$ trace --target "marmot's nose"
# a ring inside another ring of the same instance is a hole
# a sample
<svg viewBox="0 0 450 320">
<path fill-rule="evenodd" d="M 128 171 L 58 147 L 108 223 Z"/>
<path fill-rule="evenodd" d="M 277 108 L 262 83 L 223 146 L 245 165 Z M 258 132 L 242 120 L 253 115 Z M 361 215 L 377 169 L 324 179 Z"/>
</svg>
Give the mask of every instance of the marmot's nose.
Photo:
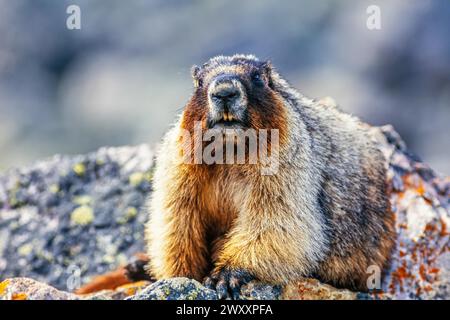
<svg viewBox="0 0 450 320">
<path fill-rule="evenodd" d="M 216 85 L 216 87 L 212 90 L 211 95 L 212 99 L 216 102 L 222 103 L 226 105 L 230 105 L 240 97 L 240 90 L 231 82 L 224 82 L 226 83 L 221 83 Z"/>
</svg>

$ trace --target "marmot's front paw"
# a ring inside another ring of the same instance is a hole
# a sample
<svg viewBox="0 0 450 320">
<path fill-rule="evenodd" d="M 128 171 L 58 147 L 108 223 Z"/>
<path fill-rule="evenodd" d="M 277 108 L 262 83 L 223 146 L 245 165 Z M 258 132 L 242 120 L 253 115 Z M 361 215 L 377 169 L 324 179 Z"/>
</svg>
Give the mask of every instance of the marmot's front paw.
<svg viewBox="0 0 450 320">
<path fill-rule="evenodd" d="M 248 271 L 240 269 L 236 269 L 225 267 L 219 270 L 213 271 L 211 275 L 205 278 L 204 285 L 210 289 L 217 291 L 219 299 L 232 299 L 237 300 L 239 298 L 241 287 L 249 282 L 255 278 Z"/>
</svg>

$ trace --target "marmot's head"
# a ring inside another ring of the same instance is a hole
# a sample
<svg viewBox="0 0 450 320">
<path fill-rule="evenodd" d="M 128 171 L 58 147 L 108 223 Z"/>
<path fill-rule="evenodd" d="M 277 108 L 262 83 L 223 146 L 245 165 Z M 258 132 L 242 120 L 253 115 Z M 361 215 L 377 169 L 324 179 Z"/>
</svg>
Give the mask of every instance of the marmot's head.
<svg viewBox="0 0 450 320">
<path fill-rule="evenodd" d="M 282 97 L 274 88 L 273 78 L 274 72 L 270 62 L 262 61 L 251 55 L 236 55 L 232 56 L 219 56 L 211 59 L 200 67 L 196 66 L 192 67 L 192 75 L 194 82 L 194 92 L 185 109 L 182 122 L 183 129 L 191 130 L 196 121 L 201 121 L 203 129 L 260 129 L 276 129 L 283 130 L 285 126 L 285 109 Z"/>
</svg>

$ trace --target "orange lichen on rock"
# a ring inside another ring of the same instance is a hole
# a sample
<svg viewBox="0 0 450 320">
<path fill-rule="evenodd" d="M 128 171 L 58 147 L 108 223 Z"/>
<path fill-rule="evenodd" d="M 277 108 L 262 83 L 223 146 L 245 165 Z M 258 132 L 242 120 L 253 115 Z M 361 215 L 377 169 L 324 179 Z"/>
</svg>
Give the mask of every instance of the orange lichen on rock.
<svg viewBox="0 0 450 320">
<path fill-rule="evenodd" d="M 305 279 L 294 283 L 289 284 L 284 287 L 283 292 L 282 298 L 292 300 L 352 300 L 357 298 L 357 293 L 344 289 L 337 289 L 329 285 L 320 283 L 317 279 Z"/>
<path fill-rule="evenodd" d="M 449 233 L 448 228 L 446 223 L 441 217 L 441 225 L 440 236 L 443 237 L 450 235 L 450 231 Z M 447 247 L 447 250 L 450 250 L 450 247 Z"/>
<path fill-rule="evenodd" d="M 130 296 L 136 294 L 139 289 L 140 289 L 149 283 L 148 281 L 137 281 L 139 282 L 135 282 L 126 284 L 120 286 L 115 289 L 116 291 L 120 291 L 124 292 L 126 296 Z"/>
<path fill-rule="evenodd" d="M 6 280 L 0 283 L 0 296 L 4 294 L 5 293 L 8 286 L 10 282 L 10 280 Z"/>
<path fill-rule="evenodd" d="M 450 268 L 448 265 L 443 269 L 438 264 L 441 257 L 450 251 L 450 231 L 448 227 L 450 216 L 449 208 L 450 202 L 450 180 L 439 178 L 428 166 L 409 156 L 402 141 L 386 127 L 385 134 L 390 143 L 382 143 L 385 156 L 389 162 L 388 185 L 392 185 L 390 197 L 392 209 L 396 219 L 397 239 L 397 245 L 392 257 L 392 262 L 390 270 L 385 278 L 383 287 L 393 298 L 422 299 L 439 298 L 438 287 L 449 286 L 448 276 L 443 270 Z"/>
<path fill-rule="evenodd" d="M 26 293 L 21 292 L 19 293 L 13 293 L 11 299 L 12 300 L 27 300 L 28 297 Z"/>
</svg>

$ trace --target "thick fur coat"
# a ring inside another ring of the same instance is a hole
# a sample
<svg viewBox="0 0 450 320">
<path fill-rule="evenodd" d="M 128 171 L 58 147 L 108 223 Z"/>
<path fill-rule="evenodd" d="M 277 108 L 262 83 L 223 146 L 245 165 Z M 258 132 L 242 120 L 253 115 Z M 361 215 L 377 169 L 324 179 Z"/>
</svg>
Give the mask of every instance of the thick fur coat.
<svg viewBox="0 0 450 320">
<path fill-rule="evenodd" d="M 386 194 L 384 158 L 364 125 L 356 118 L 342 112 L 334 106 L 326 105 L 304 97 L 283 80 L 269 63 L 260 61 L 252 56 L 237 55 L 230 57 L 215 57 L 201 67 L 193 67 L 195 90 L 179 119 L 165 136 L 159 150 L 154 178 L 154 191 L 149 202 L 150 217 L 146 229 L 150 261 L 148 270 L 156 279 L 183 276 L 201 280 L 211 275 L 213 286 L 222 285 L 229 289 L 252 278 L 275 284 L 283 284 L 309 275 L 336 286 L 366 291 L 370 265 L 382 270 L 386 268 L 394 238 L 394 223 Z M 245 115 L 241 118 L 245 127 L 257 129 L 279 129 L 279 168 L 275 175 L 261 175 L 260 164 L 187 164 L 183 162 L 181 130 L 192 131 L 194 122 L 199 120 L 206 129 L 211 112 L 210 83 L 222 74 L 230 74 L 236 77 L 245 93 Z"/>
</svg>

